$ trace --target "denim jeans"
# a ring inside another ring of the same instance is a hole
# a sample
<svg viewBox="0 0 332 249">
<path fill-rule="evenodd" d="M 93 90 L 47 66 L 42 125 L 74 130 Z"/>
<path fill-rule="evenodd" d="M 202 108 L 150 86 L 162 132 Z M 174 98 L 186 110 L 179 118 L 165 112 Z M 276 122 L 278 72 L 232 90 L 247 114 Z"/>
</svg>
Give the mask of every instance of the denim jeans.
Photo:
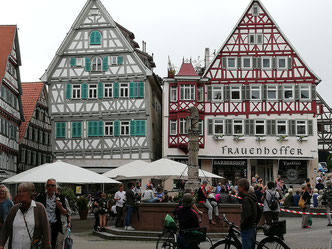
<svg viewBox="0 0 332 249">
<path fill-rule="evenodd" d="M 134 206 L 127 206 L 127 212 L 125 220 L 125 226 L 131 226 L 131 217 L 134 210 Z"/>
<path fill-rule="evenodd" d="M 247 228 L 249 229 L 241 230 L 242 246 L 243 249 L 253 249 L 255 248 L 256 234 L 256 228 Z"/>
</svg>

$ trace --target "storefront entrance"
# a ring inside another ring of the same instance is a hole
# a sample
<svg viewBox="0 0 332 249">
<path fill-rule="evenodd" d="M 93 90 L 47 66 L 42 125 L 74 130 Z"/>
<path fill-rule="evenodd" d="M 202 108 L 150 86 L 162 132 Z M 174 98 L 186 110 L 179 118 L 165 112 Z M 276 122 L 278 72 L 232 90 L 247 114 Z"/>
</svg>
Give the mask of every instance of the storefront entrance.
<svg viewBox="0 0 332 249">
<path fill-rule="evenodd" d="M 250 161 L 251 165 L 251 175 L 253 178 L 256 174 L 263 179 L 263 183 L 265 184 L 270 181 L 274 181 L 273 176 L 273 160 L 265 159 L 253 159 Z"/>
<path fill-rule="evenodd" d="M 237 180 L 248 177 L 247 176 L 247 160 L 241 160 L 233 159 L 235 160 L 225 159 L 213 159 L 213 173 L 223 177 L 227 180 L 225 181 L 230 181 L 233 183 L 231 184 L 236 184 Z"/>
</svg>

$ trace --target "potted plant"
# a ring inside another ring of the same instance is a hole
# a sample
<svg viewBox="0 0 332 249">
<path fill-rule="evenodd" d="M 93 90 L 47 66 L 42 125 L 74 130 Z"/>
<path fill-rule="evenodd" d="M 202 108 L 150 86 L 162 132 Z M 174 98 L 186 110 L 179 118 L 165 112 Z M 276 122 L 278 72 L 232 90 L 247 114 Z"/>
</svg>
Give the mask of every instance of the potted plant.
<svg viewBox="0 0 332 249">
<path fill-rule="evenodd" d="M 297 139 L 299 142 L 306 141 L 307 140 L 307 136 L 298 136 Z"/>
<path fill-rule="evenodd" d="M 224 135 L 215 135 L 212 137 L 216 140 L 223 140 L 224 139 Z"/>
<path fill-rule="evenodd" d="M 234 135 L 233 138 L 233 140 L 237 141 L 241 140 L 244 140 L 244 135 Z"/>
<path fill-rule="evenodd" d="M 264 141 L 265 140 L 265 136 L 261 135 L 256 135 L 256 141 Z"/>
<path fill-rule="evenodd" d="M 80 219 L 83 220 L 87 219 L 88 211 L 88 198 L 87 198 L 83 196 L 82 196 L 77 199 L 77 205 L 79 213 Z"/>
<path fill-rule="evenodd" d="M 277 137 L 277 141 L 284 141 L 288 140 L 287 136 L 285 135 L 280 135 L 278 136 Z"/>
</svg>

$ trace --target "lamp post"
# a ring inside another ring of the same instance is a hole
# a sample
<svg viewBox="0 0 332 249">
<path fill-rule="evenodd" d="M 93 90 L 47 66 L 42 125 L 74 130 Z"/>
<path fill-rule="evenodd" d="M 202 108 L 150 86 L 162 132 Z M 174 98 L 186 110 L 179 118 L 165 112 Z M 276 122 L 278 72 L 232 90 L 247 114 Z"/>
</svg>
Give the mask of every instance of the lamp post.
<svg viewBox="0 0 332 249">
<path fill-rule="evenodd" d="M 185 190 L 190 190 L 190 192 L 193 192 L 199 188 L 200 184 L 198 176 L 199 169 L 198 164 L 198 159 L 199 143 L 198 138 L 199 140 L 199 113 L 197 108 L 195 107 L 189 107 L 190 115 L 187 119 L 186 122 L 186 127 L 188 131 L 189 142 L 188 143 L 188 180 L 185 185 Z"/>
</svg>

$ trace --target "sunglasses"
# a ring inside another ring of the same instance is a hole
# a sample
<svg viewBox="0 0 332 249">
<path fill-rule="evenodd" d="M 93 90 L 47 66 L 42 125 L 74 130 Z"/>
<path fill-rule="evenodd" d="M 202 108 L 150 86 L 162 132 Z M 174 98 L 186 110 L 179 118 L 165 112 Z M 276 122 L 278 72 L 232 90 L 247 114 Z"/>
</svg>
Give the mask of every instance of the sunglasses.
<svg viewBox="0 0 332 249">
<path fill-rule="evenodd" d="M 48 187 L 55 187 L 57 185 L 50 184 L 45 185 Z"/>
</svg>

